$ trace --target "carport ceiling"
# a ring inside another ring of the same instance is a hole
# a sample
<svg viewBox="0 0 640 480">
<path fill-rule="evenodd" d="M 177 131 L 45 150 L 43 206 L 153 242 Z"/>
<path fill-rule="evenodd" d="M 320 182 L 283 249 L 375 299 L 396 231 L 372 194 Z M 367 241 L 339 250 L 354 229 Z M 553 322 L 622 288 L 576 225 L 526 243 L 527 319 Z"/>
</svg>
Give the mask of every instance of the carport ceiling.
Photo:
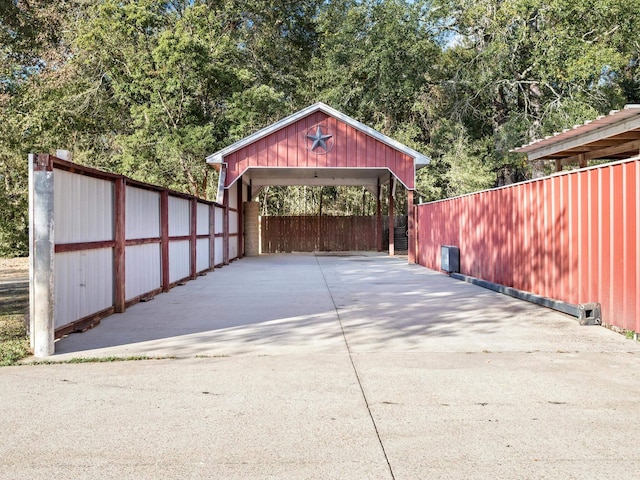
<svg viewBox="0 0 640 480">
<path fill-rule="evenodd" d="M 299 185 L 316 186 L 376 186 L 388 183 L 392 173 L 386 168 L 278 168 L 262 168 L 256 167 L 247 169 L 243 176 L 243 181 L 255 187 L 270 186 L 295 186 Z"/>
</svg>

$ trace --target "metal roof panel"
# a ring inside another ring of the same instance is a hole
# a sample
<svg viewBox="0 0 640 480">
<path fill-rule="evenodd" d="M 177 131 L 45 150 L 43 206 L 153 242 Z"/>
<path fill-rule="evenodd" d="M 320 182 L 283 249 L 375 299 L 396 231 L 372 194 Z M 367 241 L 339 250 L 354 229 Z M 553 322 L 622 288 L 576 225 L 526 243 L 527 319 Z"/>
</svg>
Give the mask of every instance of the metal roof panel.
<svg viewBox="0 0 640 480">
<path fill-rule="evenodd" d="M 607 115 L 598 117 L 594 120 L 588 120 L 584 124 L 575 126 L 539 140 L 535 140 L 526 145 L 510 150 L 517 153 L 527 153 L 530 160 L 541 158 L 568 150 L 615 135 L 624 131 L 640 127 L 640 104 L 628 104 L 621 110 L 613 110 Z M 568 156 L 573 154 L 568 152 Z"/>
</svg>

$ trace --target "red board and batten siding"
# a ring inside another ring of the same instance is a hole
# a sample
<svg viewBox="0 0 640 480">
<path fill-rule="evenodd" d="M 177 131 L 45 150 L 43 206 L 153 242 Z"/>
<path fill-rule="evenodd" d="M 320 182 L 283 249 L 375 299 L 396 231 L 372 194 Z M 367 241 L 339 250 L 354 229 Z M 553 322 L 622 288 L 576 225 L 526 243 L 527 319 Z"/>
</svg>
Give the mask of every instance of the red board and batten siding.
<svg viewBox="0 0 640 480">
<path fill-rule="evenodd" d="M 315 112 L 247 146 L 229 154 L 225 159 L 228 164 L 226 184 L 230 185 L 250 167 L 285 167 L 330 168 L 389 168 L 409 190 L 414 188 L 414 159 L 355 128 L 323 112 Z M 334 137 L 334 147 L 325 154 L 312 153 L 307 147 L 307 132 L 318 125 L 325 126 Z"/>
<path fill-rule="evenodd" d="M 418 236 L 417 263 L 439 271 L 441 245 L 459 245 L 461 273 L 551 298 L 575 304 L 591 302 L 601 302 L 604 322 L 626 330 L 640 332 L 640 159 L 569 172 L 542 179 L 417 206 Z"/>
</svg>

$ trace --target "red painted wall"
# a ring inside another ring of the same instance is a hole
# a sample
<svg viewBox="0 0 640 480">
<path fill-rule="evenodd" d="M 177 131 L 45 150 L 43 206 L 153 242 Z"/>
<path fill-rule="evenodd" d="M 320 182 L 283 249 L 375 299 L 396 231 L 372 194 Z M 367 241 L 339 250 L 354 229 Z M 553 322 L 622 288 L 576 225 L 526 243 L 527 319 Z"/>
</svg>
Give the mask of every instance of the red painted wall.
<svg viewBox="0 0 640 480">
<path fill-rule="evenodd" d="M 226 184 L 230 185 L 249 167 L 309 167 L 313 168 L 334 167 L 342 168 L 373 167 L 387 167 L 410 189 L 414 189 L 414 163 L 412 158 L 377 140 L 341 121 L 322 112 L 314 112 L 308 116 L 267 136 L 246 147 L 228 155 L 225 159 L 228 165 Z M 307 134 L 311 128 L 314 134 L 317 124 L 327 128 L 333 136 L 333 146 L 328 153 L 311 152 L 307 147 Z"/>
<path fill-rule="evenodd" d="M 416 215 L 418 223 L 418 263 L 432 269 L 440 270 L 440 245 L 455 245 L 460 247 L 461 273 L 570 303 L 598 302 L 602 304 L 603 322 L 640 333 L 640 159 L 562 174 L 534 181 L 418 206 Z"/>
</svg>

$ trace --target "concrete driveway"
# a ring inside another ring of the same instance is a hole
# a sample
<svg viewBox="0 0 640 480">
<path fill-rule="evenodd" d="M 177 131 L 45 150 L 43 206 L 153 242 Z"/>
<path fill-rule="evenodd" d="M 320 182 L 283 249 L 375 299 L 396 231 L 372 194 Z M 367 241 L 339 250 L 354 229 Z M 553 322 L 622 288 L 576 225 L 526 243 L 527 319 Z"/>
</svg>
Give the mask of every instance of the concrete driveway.
<svg viewBox="0 0 640 480">
<path fill-rule="evenodd" d="M 352 479 L 524 478 L 640 478 L 637 432 L 640 426 L 640 344 L 600 327 L 582 327 L 570 317 L 470 285 L 398 259 L 374 254 L 320 255 L 298 254 L 244 259 L 107 319 L 98 328 L 59 340 L 54 362 L 72 358 L 147 355 L 164 359 L 108 363 L 29 365 L 0 369 L 0 478 L 284 478 Z"/>
</svg>

